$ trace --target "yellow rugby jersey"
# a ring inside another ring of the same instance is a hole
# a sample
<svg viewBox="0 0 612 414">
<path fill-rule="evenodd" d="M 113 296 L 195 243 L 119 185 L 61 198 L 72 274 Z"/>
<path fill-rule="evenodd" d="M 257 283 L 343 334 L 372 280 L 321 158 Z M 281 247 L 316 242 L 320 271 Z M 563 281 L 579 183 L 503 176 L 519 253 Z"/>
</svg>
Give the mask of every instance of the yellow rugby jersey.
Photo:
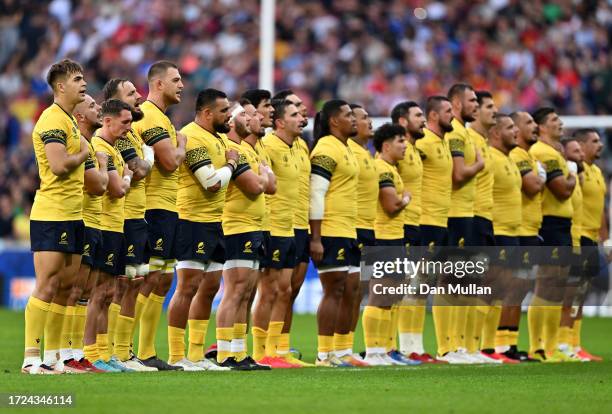
<svg viewBox="0 0 612 414">
<path fill-rule="evenodd" d="M 310 179 L 311 167 L 309 157 L 309 152 L 308 143 L 300 137 L 298 137 L 294 144 L 297 149 L 298 156 L 300 163 L 299 186 L 299 193 L 297 205 L 295 208 L 294 224 L 294 228 L 308 230 L 309 228 L 309 211 L 310 189 Z"/>
<path fill-rule="evenodd" d="M 125 197 L 117 198 L 112 198 L 107 191 L 102 197 L 102 211 L 100 217 L 100 229 L 103 230 L 123 233 L 124 217 L 124 211 Z M 96 151 L 105 153 L 109 156 L 107 169 L 109 173 L 116 170 L 120 178 L 123 178 L 124 164 L 123 159 L 114 146 L 110 144 L 102 138 L 95 135 L 92 139 L 92 143 Z"/>
<path fill-rule="evenodd" d="M 403 239 L 404 235 L 403 227 L 404 225 L 404 215 L 402 211 L 393 215 L 388 215 L 384 210 L 380 201 L 377 203 L 375 223 L 375 235 L 376 239 L 389 240 Z M 381 158 L 377 158 L 375 162 L 378 179 L 378 186 L 381 191 L 384 188 L 390 187 L 394 188 L 398 197 L 401 198 L 404 190 L 404 184 L 396 166 L 390 164 Z"/>
<path fill-rule="evenodd" d="M 266 196 L 266 205 L 270 207 L 268 216 L 269 220 L 270 232 L 272 236 L 287 237 L 294 237 L 294 219 L 296 207 L 299 196 L 299 191 L 300 161 L 297 146 L 294 144 L 290 146 L 273 133 L 269 133 L 261 139 L 261 144 L 264 148 L 270 160 L 270 165 L 276 177 L 276 194 Z"/>
<path fill-rule="evenodd" d="M 357 159 L 349 146 L 334 136 L 328 135 L 319 139 L 311 154 L 311 162 L 312 174 L 316 174 L 330 181 L 329 187 L 325 197 L 324 217 L 321 226 L 321 235 L 328 237 L 343 237 L 356 239 L 357 200 L 355 196 L 358 190 L 359 166 Z"/>
<path fill-rule="evenodd" d="M 213 193 L 205 190 L 194 174 L 200 168 L 211 164 L 216 170 L 227 164 L 225 154 L 230 142 L 224 134 L 214 134 L 203 128 L 195 122 L 190 122 L 179 131 L 187 137 L 185 161 L 180 166 L 178 191 L 177 196 L 177 203 L 179 218 L 195 222 L 221 222 L 227 187 L 221 189 Z"/>
<path fill-rule="evenodd" d="M 421 200 L 423 169 L 423 165 L 419 151 L 408 141 L 404 159 L 398 162 L 397 168 L 404 184 L 404 188 L 410 192 L 411 196 L 411 201 L 404 210 L 404 224 L 418 226 L 421 214 Z"/>
<path fill-rule="evenodd" d="M 83 195 L 82 211 L 83 209 L 83 223 L 88 227 L 98 229 L 100 228 L 100 216 L 102 209 L 102 196 L 94 195 L 88 193 L 84 190 Z M 93 145 L 90 143 L 88 144 L 89 150 L 89 154 L 84 166 L 85 171 L 93 168 L 98 169 L 99 165 Z"/>
<path fill-rule="evenodd" d="M 452 172 L 453 165 L 448 142 L 444 138 L 440 137 L 428 129 L 424 129 L 425 134 L 424 137 L 416 141 L 416 147 L 421 156 L 423 168 L 422 185 L 421 202 L 421 214 L 419 224 L 424 225 L 430 225 L 442 227 L 447 227 L 448 214 L 451 202 Z"/>
<path fill-rule="evenodd" d="M 571 201 L 573 212 L 571 229 L 572 245 L 573 247 L 580 246 L 580 240 L 582 228 L 582 221 L 584 204 L 583 201 L 583 193 L 579 179 L 570 199 Z"/>
<path fill-rule="evenodd" d="M 375 166 L 375 161 L 369 150 L 363 147 L 352 139 L 348 139 L 348 145 L 355 156 L 359 165 L 359 171 L 357 193 L 357 213 L 356 228 L 373 230 L 376 217 L 376 209 L 378 197 L 378 175 Z"/>
<path fill-rule="evenodd" d="M 519 232 L 519 236 L 537 236 L 542 222 L 542 213 L 541 206 L 542 194 L 540 191 L 532 197 L 528 197 L 525 193 L 521 191 L 522 207 L 522 220 Z M 517 166 L 522 177 L 526 174 L 533 171 L 536 176 L 538 173 L 537 162 L 527 150 L 517 146 L 510 153 L 510 157 Z"/>
<path fill-rule="evenodd" d="M 467 128 L 472 139 L 477 148 L 480 152 L 485 164 L 483 169 L 476 175 L 476 185 L 474 205 L 474 216 L 482 217 L 492 221 L 493 196 L 492 195 L 493 187 L 492 158 L 491 151 L 486 138 L 472 128 Z"/>
<path fill-rule="evenodd" d="M 522 218 L 521 211 L 521 190 L 522 182 L 521 175 L 518 168 L 511 158 L 492 146 L 490 147 L 493 163 L 493 172 L 494 181 L 493 188 L 493 227 L 495 236 L 518 236 Z"/>
<path fill-rule="evenodd" d="M 146 177 L 146 210 L 161 209 L 174 212 L 177 212 L 176 201 L 178 183 L 179 169 L 169 173 L 160 168 L 155 161 L 150 174 Z M 170 120 L 164 112 L 152 102 L 147 100 L 139 106 L 144 114 L 144 119 L 132 124 L 132 129 L 147 145 L 152 146 L 156 143 L 164 139 L 169 138 L 173 146 L 177 147 L 176 131 Z"/>
<path fill-rule="evenodd" d="M 560 152 L 551 146 L 539 140 L 530 148 L 529 153 L 544 166 L 547 174 L 547 182 L 559 176 L 567 177 L 569 174 L 566 161 Z M 550 191 L 548 187 L 545 187 L 542 198 L 542 216 L 555 216 L 565 218 L 571 218 L 573 214 L 572 210 L 571 197 L 565 200 L 560 200 Z"/>
<path fill-rule="evenodd" d="M 271 228 L 270 226 L 271 206 L 269 198 L 272 196 L 265 193 L 264 197 L 265 209 L 265 213 L 262 219 L 262 224 L 261 226 L 263 231 L 270 232 Z M 268 166 L 271 166 L 271 160 L 269 155 L 263 145 L 260 138 L 256 142 L 254 149 L 258 156 L 259 160 L 263 160 Z M 249 143 L 249 147 L 252 148 L 250 145 Z"/>
<path fill-rule="evenodd" d="M 585 162 L 584 167 L 582 187 L 583 204 L 581 230 L 581 235 L 595 241 L 599 241 L 599 233 L 601 225 L 604 208 L 606 189 L 605 181 L 602 173 L 599 167 L 594 164 L 590 165 Z"/>
<path fill-rule="evenodd" d="M 30 216 L 30 220 L 47 221 L 59 221 L 82 220 L 82 213 L 84 174 L 84 163 L 66 175 L 59 177 L 52 173 L 44 148 L 47 143 L 59 143 L 65 145 L 68 154 L 75 154 L 80 152 L 80 141 L 81 135 L 74 117 L 55 103 L 44 110 L 34 127 L 32 135 L 33 145 L 40 178 L 40 187 L 36 193 Z"/>
<path fill-rule="evenodd" d="M 445 138 L 448 142 L 452 158 L 458 156 L 463 157 L 466 166 L 473 165 L 476 159 L 474 147 L 474 143 L 470 134 L 464 125 L 463 125 L 456 119 L 452 120 L 453 131 L 445 134 Z M 476 192 L 476 177 L 474 177 L 457 189 L 453 188 L 451 192 L 451 204 L 448 217 L 474 217 L 474 204 Z"/>
<path fill-rule="evenodd" d="M 146 205 L 145 179 L 139 180 L 132 180 L 130 191 L 125 197 L 125 219 L 143 219 L 145 215 Z M 137 157 L 143 159 L 144 155 L 142 151 L 142 140 L 134 132 L 130 131 L 126 135 L 115 142 L 115 148 L 118 150 L 126 164 L 131 160 Z"/>
<path fill-rule="evenodd" d="M 244 141 L 238 144 L 228 139 L 228 149 L 234 149 L 240 153 L 238 164 L 233 174 L 226 191 L 225 203 L 222 215 L 222 227 L 225 235 L 229 235 L 262 230 L 262 222 L 265 211 L 265 199 L 263 193 L 256 196 L 250 196 L 243 193 L 236 185 L 234 181 L 239 175 L 251 168 L 258 175 L 260 159 L 258 155 L 251 145 Z"/>
</svg>

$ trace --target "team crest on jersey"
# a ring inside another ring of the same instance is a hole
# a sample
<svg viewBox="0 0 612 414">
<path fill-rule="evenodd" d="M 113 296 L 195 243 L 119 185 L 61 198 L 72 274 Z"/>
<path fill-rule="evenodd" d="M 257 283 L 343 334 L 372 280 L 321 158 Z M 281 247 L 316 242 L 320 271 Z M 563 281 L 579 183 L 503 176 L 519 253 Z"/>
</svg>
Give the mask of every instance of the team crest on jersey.
<svg viewBox="0 0 612 414">
<path fill-rule="evenodd" d="M 67 232 L 62 232 L 61 236 L 60 234 L 59 244 L 62 245 L 66 245 L 68 244 L 67 239 Z"/>
<path fill-rule="evenodd" d="M 204 249 L 205 245 L 204 242 L 199 242 L 197 245 L 196 253 L 199 254 L 204 254 Z"/>
<path fill-rule="evenodd" d="M 130 244 L 127 249 L 127 257 L 135 257 L 134 250 L 134 245 L 132 244 Z"/>
<path fill-rule="evenodd" d="M 244 245 L 243 253 L 253 253 L 252 248 L 252 242 L 250 241 L 246 241 Z"/>
<path fill-rule="evenodd" d="M 272 257 L 272 261 L 276 262 L 280 262 L 280 251 L 281 250 L 277 249 L 273 251 Z"/>
<path fill-rule="evenodd" d="M 163 238 L 159 238 L 156 242 L 155 245 L 154 250 L 159 251 L 163 251 Z"/>
<path fill-rule="evenodd" d="M 110 253 L 107 257 L 105 264 L 109 266 L 113 266 L 114 258 L 114 254 L 112 253 Z"/>
<path fill-rule="evenodd" d="M 83 256 L 90 256 L 90 244 L 85 244 L 83 250 Z"/>
<path fill-rule="evenodd" d="M 344 248 L 340 248 L 337 253 L 336 261 L 337 260 L 345 260 L 345 250 Z"/>
</svg>

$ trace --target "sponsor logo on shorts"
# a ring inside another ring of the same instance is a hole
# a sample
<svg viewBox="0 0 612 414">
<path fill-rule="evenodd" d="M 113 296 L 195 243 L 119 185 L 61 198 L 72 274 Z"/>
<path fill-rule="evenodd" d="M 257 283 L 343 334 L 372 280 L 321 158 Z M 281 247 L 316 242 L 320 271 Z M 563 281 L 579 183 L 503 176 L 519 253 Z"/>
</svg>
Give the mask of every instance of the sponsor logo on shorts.
<svg viewBox="0 0 612 414">
<path fill-rule="evenodd" d="M 253 253 L 252 248 L 252 242 L 250 241 L 246 241 L 244 245 L 243 253 Z"/>
<path fill-rule="evenodd" d="M 462 237 L 461 237 L 458 242 L 458 246 L 460 247 L 464 247 L 465 245 L 465 239 Z"/>
<path fill-rule="evenodd" d="M 554 259 L 559 259 L 559 255 L 558 248 L 555 247 L 552 251 L 551 258 Z"/>
<path fill-rule="evenodd" d="M 428 244 L 428 252 L 433 253 L 433 252 L 435 248 L 435 243 L 436 242 L 432 241 Z"/>
<path fill-rule="evenodd" d="M 363 243 L 359 243 L 358 246 L 359 250 L 362 251 L 364 246 L 364 245 Z"/>
<path fill-rule="evenodd" d="M 337 253 L 336 260 L 345 260 L 345 250 L 344 248 L 340 248 Z"/>
<path fill-rule="evenodd" d="M 61 236 L 60 234 L 59 244 L 62 245 L 66 245 L 68 244 L 67 239 L 67 232 L 62 232 Z"/>
<path fill-rule="evenodd" d="M 523 258 L 522 263 L 524 264 L 528 264 L 530 263 L 530 259 L 529 252 L 525 252 L 523 255 Z"/>
<path fill-rule="evenodd" d="M 272 261 L 276 262 L 280 262 L 280 251 L 281 250 L 277 249 L 273 251 L 272 257 Z"/>
<path fill-rule="evenodd" d="M 159 251 L 163 251 L 163 238 L 158 238 L 155 244 L 154 250 Z"/>
<path fill-rule="evenodd" d="M 90 256 L 90 244 L 85 244 L 83 250 L 83 256 Z"/>
<path fill-rule="evenodd" d="M 135 257 L 134 250 L 134 245 L 132 244 L 130 244 L 127 249 L 127 257 Z"/>
<path fill-rule="evenodd" d="M 113 266 L 114 264 L 114 255 L 115 254 L 112 253 L 108 254 L 105 264 L 109 266 Z"/>
<path fill-rule="evenodd" d="M 205 245 L 204 242 L 199 242 L 197 245 L 196 253 L 199 254 L 204 254 L 204 249 Z"/>
<path fill-rule="evenodd" d="M 506 251 L 505 249 L 501 249 L 499 253 L 499 260 L 506 261 L 507 259 L 506 255 Z"/>
</svg>

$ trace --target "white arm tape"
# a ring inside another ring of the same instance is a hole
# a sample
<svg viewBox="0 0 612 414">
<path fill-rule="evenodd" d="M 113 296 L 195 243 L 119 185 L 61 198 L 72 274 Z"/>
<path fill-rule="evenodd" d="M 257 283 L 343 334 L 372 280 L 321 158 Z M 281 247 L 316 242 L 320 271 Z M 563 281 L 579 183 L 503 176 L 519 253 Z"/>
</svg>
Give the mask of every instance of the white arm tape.
<svg viewBox="0 0 612 414">
<path fill-rule="evenodd" d="M 149 163 L 151 167 L 154 163 L 154 152 L 153 148 L 145 144 L 142 144 L 142 148 L 144 161 L 148 163 Z"/>
<path fill-rule="evenodd" d="M 316 174 L 311 174 L 310 183 L 310 210 L 309 212 L 311 220 L 322 220 L 324 215 L 325 203 L 325 196 L 330 184 L 330 181 Z"/>
<path fill-rule="evenodd" d="M 231 167 L 225 166 L 217 170 L 216 171 L 212 165 L 206 165 L 196 170 L 194 174 L 198 180 L 205 189 L 209 188 L 213 186 L 220 181 L 222 188 L 228 185 L 230 179 L 232 174 Z"/>
</svg>

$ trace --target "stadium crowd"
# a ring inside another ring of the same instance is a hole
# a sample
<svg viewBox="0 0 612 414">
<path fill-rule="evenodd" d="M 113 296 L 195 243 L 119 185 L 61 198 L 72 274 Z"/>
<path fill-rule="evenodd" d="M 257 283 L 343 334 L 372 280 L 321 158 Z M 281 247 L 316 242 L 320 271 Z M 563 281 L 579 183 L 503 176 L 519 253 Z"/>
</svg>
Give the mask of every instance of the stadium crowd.
<svg viewBox="0 0 612 414">
<path fill-rule="evenodd" d="M 455 78 L 465 79 L 477 89 L 495 90 L 495 99 L 501 111 L 532 110 L 545 103 L 554 104 L 560 114 L 609 114 L 612 109 L 612 57 L 609 40 L 612 33 L 612 8 L 607 0 L 576 2 L 567 0 L 550 3 L 538 0 L 527 3 L 514 0 L 465 1 L 455 0 L 445 2 L 400 0 L 390 2 L 349 0 L 333 1 L 277 1 L 277 26 L 275 86 L 280 89 L 290 86 L 312 112 L 331 96 L 363 104 L 373 116 L 387 116 L 394 105 L 407 97 L 426 96 L 442 92 Z M 59 0 L 22 2 L 14 0 L 1 0 L 0 11 L 0 238 L 27 238 L 27 217 L 38 182 L 30 138 L 34 122 L 52 99 L 44 77 L 51 63 L 66 56 L 83 63 L 92 95 L 96 97 L 107 80 L 120 75 L 132 79 L 143 95 L 146 90 L 146 70 L 152 62 L 162 58 L 177 61 L 185 82 L 186 97 L 172 112 L 173 123 L 183 126 L 192 115 L 194 92 L 210 86 L 225 91 L 231 99 L 257 83 L 258 31 L 258 1 L 218 0 L 111 0 L 103 2 Z"/>
</svg>

